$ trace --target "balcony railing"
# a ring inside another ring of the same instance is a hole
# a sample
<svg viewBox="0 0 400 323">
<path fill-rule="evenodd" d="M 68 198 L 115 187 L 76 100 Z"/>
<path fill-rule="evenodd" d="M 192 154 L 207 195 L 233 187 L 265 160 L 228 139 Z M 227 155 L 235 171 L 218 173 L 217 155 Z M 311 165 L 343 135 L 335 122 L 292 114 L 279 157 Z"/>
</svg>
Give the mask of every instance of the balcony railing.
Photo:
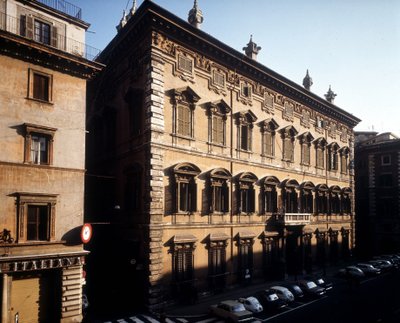
<svg viewBox="0 0 400 323">
<path fill-rule="evenodd" d="M 68 38 L 52 30 L 48 30 L 48 34 L 44 36 L 43 32 L 36 35 L 33 27 L 29 33 L 27 26 L 27 21 L 23 19 L 19 19 L 5 14 L 6 13 L 0 13 L 0 29 L 18 35 L 34 41 L 69 53 L 92 61 L 100 54 L 100 50 L 70 38 Z"/>
<path fill-rule="evenodd" d="M 35 0 L 38 2 L 44 5 L 59 11 L 70 16 L 78 19 L 82 19 L 82 9 L 66 1 L 62 0 Z"/>
<path fill-rule="evenodd" d="M 283 213 L 277 215 L 277 221 L 282 224 L 285 225 L 306 225 L 310 223 L 311 221 L 311 213 Z"/>
</svg>

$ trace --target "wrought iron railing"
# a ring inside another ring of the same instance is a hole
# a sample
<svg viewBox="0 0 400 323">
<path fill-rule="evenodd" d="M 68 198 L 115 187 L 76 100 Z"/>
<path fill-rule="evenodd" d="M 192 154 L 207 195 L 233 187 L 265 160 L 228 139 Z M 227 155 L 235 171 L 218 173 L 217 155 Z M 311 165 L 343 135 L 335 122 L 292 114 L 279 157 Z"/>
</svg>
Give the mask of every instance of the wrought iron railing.
<svg viewBox="0 0 400 323">
<path fill-rule="evenodd" d="M 36 42 L 44 44 L 48 46 L 53 47 L 77 56 L 90 60 L 95 60 L 101 51 L 84 43 L 82 43 L 53 31 L 54 30 L 49 30 L 47 37 L 43 37 L 44 34 L 36 35 L 34 31 L 28 31 L 26 19 L 20 19 L 7 15 L 4 13 L 0 13 L 0 29 L 27 38 Z"/>
<path fill-rule="evenodd" d="M 78 19 L 82 19 L 82 9 L 66 1 L 62 0 L 36 0 L 36 1 L 49 7 L 64 13 L 70 16 Z"/>
</svg>

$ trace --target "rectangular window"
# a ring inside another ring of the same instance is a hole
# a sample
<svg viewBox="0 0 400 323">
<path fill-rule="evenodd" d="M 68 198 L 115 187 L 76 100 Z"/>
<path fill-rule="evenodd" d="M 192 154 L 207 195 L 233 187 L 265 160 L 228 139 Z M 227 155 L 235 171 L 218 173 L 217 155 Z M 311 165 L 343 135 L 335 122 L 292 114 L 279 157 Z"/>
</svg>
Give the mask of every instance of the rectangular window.
<svg viewBox="0 0 400 323">
<path fill-rule="evenodd" d="M 392 174 L 381 174 L 379 177 L 379 185 L 383 187 L 392 187 L 393 185 L 393 179 Z"/>
<path fill-rule="evenodd" d="M 193 279 L 193 248 L 189 246 L 183 245 L 177 245 L 177 249 L 174 254 L 174 267 L 175 281 L 180 282 L 188 281 Z"/>
<path fill-rule="evenodd" d="M 52 76 L 48 74 L 30 69 L 29 70 L 29 79 L 28 98 L 48 102 L 52 102 Z"/>
<path fill-rule="evenodd" d="M 346 174 L 347 174 L 348 170 L 347 161 L 347 157 L 346 155 L 342 155 L 340 161 L 341 159 L 341 173 Z"/>
<path fill-rule="evenodd" d="M 218 86 L 223 87 L 225 86 L 225 78 L 223 74 L 216 71 L 214 71 L 213 74 L 213 83 Z"/>
<path fill-rule="evenodd" d="M 305 165 L 310 165 L 310 146 L 307 144 L 303 144 L 302 147 L 302 164 Z"/>
<path fill-rule="evenodd" d="M 51 29 L 49 24 L 42 22 L 38 20 L 35 20 L 34 23 L 34 40 L 45 44 L 50 45 L 50 39 L 51 41 L 50 33 Z"/>
<path fill-rule="evenodd" d="M 274 138 L 271 132 L 266 131 L 265 133 L 264 131 L 264 145 L 263 149 L 264 155 L 268 156 L 272 156 L 274 155 L 273 148 L 273 140 Z"/>
<path fill-rule="evenodd" d="M 229 208 L 228 207 L 229 200 L 228 195 L 228 189 L 225 183 L 221 186 L 213 186 L 212 188 L 213 192 L 212 199 L 213 212 L 228 212 Z"/>
<path fill-rule="evenodd" d="M 252 97 L 251 96 L 251 89 L 250 85 L 243 84 L 242 87 L 242 96 L 248 98 Z"/>
<path fill-rule="evenodd" d="M 193 180 L 189 182 L 179 182 L 179 193 L 178 191 L 179 197 L 179 207 L 178 212 L 194 212 L 196 209 L 196 185 Z"/>
<path fill-rule="evenodd" d="M 34 73 L 33 78 L 34 76 L 33 83 L 33 98 L 45 101 L 49 101 L 49 86 L 50 82 L 49 81 L 49 77 L 39 74 Z"/>
<path fill-rule="evenodd" d="M 178 122 L 177 127 L 177 133 L 181 135 L 190 137 L 191 135 L 191 111 L 189 107 L 180 105 L 177 109 L 177 114 L 178 112 L 177 119 Z"/>
<path fill-rule="evenodd" d="M 322 168 L 323 170 L 324 166 L 324 151 L 321 149 L 317 148 L 316 153 L 316 167 L 318 168 Z"/>
<path fill-rule="evenodd" d="M 181 55 L 179 55 L 178 62 L 178 67 L 181 71 L 186 72 L 191 74 L 192 72 L 192 61 L 191 59 Z"/>
<path fill-rule="evenodd" d="M 381 157 L 381 165 L 391 165 L 391 155 L 384 155 L 382 156 Z"/>
<path fill-rule="evenodd" d="M 45 241 L 49 240 L 49 211 L 47 205 L 43 206 L 43 205 L 39 206 L 35 205 L 28 205 L 27 228 L 27 240 L 41 241 Z"/>
<path fill-rule="evenodd" d="M 49 148 L 48 142 L 48 138 L 49 137 L 38 134 L 32 134 L 31 137 L 31 162 L 35 164 L 49 164 L 49 153 L 48 146 Z"/>
<path fill-rule="evenodd" d="M 57 199 L 57 195 L 53 194 L 41 194 L 16 192 L 15 194 L 17 197 L 17 204 L 18 208 L 17 215 L 17 239 L 18 243 L 30 241 L 55 241 L 55 212 Z"/>
<path fill-rule="evenodd" d="M 285 138 L 283 143 L 284 147 L 284 154 L 283 159 L 287 161 L 291 161 L 291 163 L 294 159 L 293 148 L 294 148 L 293 143 L 291 139 L 292 138 Z"/>
<path fill-rule="evenodd" d="M 241 133 L 240 149 L 243 150 L 250 151 L 251 149 L 251 145 L 250 130 L 248 125 L 243 125 L 240 127 Z"/>
<path fill-rule="evenodd" d="M 225 143 L 224 140 L 224 121 L 222 117 L 220 116 L 213 116 L 212 123 L 212 142 L 218 144 L 222 145 Z"/>
</svg>

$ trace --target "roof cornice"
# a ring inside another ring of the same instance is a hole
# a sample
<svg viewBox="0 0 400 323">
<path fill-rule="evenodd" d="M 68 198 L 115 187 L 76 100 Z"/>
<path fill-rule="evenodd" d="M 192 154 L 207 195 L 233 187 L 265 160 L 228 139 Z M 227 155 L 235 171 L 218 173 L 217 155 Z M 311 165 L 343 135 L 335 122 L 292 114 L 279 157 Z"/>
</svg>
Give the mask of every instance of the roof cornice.
<svg viewBox="0 0 400 323">
<path fill-rule="evenodd" d="M 143 31 L 149 28 L 165 35 L 175 42 L 184 46 L 194 48 L 198 52 L 213 59 L 220 64 L 224 65 L 250 79 L 255 80 L 277 92 L 282 94 L 319 112 L 341 121 L 352 128 L 356 126 L 361 120 L 360 119 L 313 93 L 307 90 L 298 84 L 288 79 L 231 47 L 169 12 L 151 1 L 144 1 L 135 14 L 127 23 L 125 26 L 107 46 L 100 55 L 99 60 L 107 64 L 114 55 L 114 51 L 127 46 L 124 42 L 131 38 L 128 34 L 143 35 Z"/>
</svg>

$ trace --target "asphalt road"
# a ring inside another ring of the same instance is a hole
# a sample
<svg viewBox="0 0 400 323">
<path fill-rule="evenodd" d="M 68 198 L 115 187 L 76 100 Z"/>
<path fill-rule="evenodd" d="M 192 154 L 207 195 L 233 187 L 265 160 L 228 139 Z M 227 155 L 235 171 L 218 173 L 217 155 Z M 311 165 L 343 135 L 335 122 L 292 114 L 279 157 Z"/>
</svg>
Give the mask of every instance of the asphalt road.
<svg viewBox="0 0 400 323">
<path fill-rule="evenodd" d="M 357 286 L 350 286 L 347 281 L 339 278 L 333 278 L 334 288 L 328 293 L 326 297 L 302 304 L 298 306 L 293 306 L 275 315 L 270 315 L 266 317 L 258 317 L 264 322 L 288 322 L 292 323 L 297 322 L 305 322 L 310 323 L 314 322 L 351 323 L 400 323 L 400 271 L 393 273 L 387 273 L 377 277 L 365 279 Z"/>
</svg>

